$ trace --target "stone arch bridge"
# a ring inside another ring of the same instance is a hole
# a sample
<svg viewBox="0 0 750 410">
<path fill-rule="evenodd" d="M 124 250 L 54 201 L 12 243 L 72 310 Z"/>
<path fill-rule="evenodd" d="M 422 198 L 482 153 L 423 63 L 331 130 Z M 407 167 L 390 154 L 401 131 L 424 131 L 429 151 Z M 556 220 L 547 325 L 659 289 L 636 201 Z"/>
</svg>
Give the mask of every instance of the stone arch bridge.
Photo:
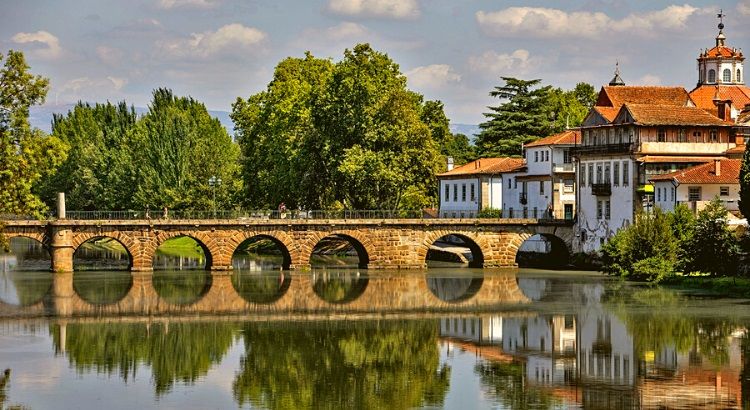
<svg viewBox="0 0 750 410">
<path fill-rule="evenodd" d="M 152 271 L 157 248 L 167 239 L 184 236 L 194 238 L 204 250 L 207 260 L 207 268 L 214 270 L 232 270 L 232 256 L 241 244 L 251 238 L 270 239 L 280 248 L 284 257 L 283 267 L 289 269 L 304 269 L 309 267 L 312 250 L 323 238 L 334 237 L 349 241 L 358 252 L 361 268 L 376 269 L 417 269 L 426 267 L 427 252 L 434 242 L 443 236 L 454 235 L 462 239 L 473 252 L 473 267 L 516 267 L 516 254 L 521 244 L 532 235 L 541 234 L 570 250 L 573 239 L 572 221 L 525 219 L 312 219 L 247 219 L 218 220 L 178 220 L 164 219 L 142 220 L 70 220 L 66 219 L 43 221 L 18 220 L 0 221 L 4 225 L 3 234 L 7 237 L 28 237 L 41 242 L 50 252 L 52 259 L 52 270 L 56 272 L 71 272 L 73 268 L 73 255 L 80 245 L 94 238 L 111 238 L 121 243 L 129 253 L 131 271 Z"/>
</svg>

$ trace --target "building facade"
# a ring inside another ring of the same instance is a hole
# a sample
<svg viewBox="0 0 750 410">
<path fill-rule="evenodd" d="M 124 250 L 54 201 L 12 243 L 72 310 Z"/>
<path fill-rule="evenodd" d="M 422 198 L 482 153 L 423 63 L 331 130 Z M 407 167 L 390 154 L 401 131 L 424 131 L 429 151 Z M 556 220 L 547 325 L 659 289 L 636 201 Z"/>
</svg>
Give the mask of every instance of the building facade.
<svg viewBox="0 0 750 410">
<path fill-rule="evenodd" d="M 694 211 L 701 210 L 708 202 L 718 197 L 729 211 L 739 211 L 739 174 L 742 160 L 736 159 L 718 159 L 713 161 L 684 170 L 661 175 L 651 178 L 651 182 L 654 186 L 654 197 L 655 205 L 666 211 L 672 211 L 677 204 L 684 204 Z"/>
</svg>

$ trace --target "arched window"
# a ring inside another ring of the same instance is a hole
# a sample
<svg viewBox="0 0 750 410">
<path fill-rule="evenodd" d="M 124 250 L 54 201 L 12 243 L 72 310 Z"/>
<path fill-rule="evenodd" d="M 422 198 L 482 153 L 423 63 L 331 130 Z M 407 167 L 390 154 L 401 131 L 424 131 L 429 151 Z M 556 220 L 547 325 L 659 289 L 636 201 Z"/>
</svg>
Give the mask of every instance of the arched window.
<svg viewBox="0 0 750 410">
<path fill-rule="evenodd" d="M 715 70 L 712 69 L 708 71 L 708 78 L 707 82 L 710 83 L 715 83 L 716 81 L 716 74 Z"/>
<path fill-rule="evenodd" d="M 739 83 L 743 82 L 742 81 L 741 70 L 739 69 L 737 69 L 736 74 L 736 81 Z"/>
<path fill-rule="evenodd" d="M 731 81 L 731 70 L 729 69 L 724 69 L 723 72 L 723 82 L 728 83 L 732 82 Z"/>
</svg>

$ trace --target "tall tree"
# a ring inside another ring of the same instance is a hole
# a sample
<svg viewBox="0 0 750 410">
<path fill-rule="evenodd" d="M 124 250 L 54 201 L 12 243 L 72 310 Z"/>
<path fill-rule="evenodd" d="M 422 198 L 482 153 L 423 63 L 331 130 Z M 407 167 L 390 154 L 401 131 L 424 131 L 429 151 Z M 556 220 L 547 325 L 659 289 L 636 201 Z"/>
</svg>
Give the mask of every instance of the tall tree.
<svg viewBox="0 0 750 410">
<path fill-rule="evenodd" d="M 739 207 L 742 214 L 746 218 L 750 218 L 750 148 L 749 150 L 750 144 L 747 144 L 742 159 L 739 178 L 740 190 L 740 194 Z"/>
<path fill-rule="evenodd" d="M 430 129 L 432 137 L 438 145 L 440 149 L 440 153 L 445 157 L 452 157 L 456 164 L 464 164 L 474 159 L 475 155 L 474 148 L 471 144 L 467 136 L 462 134 L 453 134 L 450 130 L 450 122 L 444 112 L 444 104 L 440 101 L 426 101 L 422 108 L 421 119 Z"/>
<path fill-rule="evenodd" d="M 691 257 L 685 269 L 689 272 L 699 271 L 710 273 L 714 275 L 725 275 L 735 273 L 738 261 L 739 245 L 734 235 L 728 227 L 727 211 L 721 200 L 717 197 L 708 204 L 698 214 L 692 236 L 688 241 L 687 252 Z"/>
<path fill-rule="evenodd" d="M 578 83 L 573 90 L 564 90 L 560 88 L 551 89 L 548 97 L 548 101 L 546 105 L 548 112 L 548 116 L 552 124 L 552 132 L 557 133 L 566 129 L 579 126 L 583 121 L 596 100 L 597 95 L 593 87 L 586 83 Z"/>
<path fill-rule="evenodd" d="M 5 58 L 1 53 L 0 60 L 7 58 L 0 73 L 0 214 L 29 214 L 40 216 L 46 209 L 44 203 L 32 191 L 32 187 L 39 179 L 53 171 L 65 159 L 66 151 L 65 146 L 59 139 L 48 136 L 39 129 L 32 129 L 28 120 L 30 106 L 44 103 L 49 86 L 48 79 L 29 73 L 29 68 L 22 53 L 10 50 Z"/>
<path fill-rule="evenodd" d="M 488 107 L 490 112 L 483 114 L 488 120 L 480 124 L 481 131 L 477 138 L 476 143 L 478 154 L 485 157 L 496 156 L 521 156 L 523 143 L 524 144 L 549 135 L 553 130 L 548 107 L 549 95 L 551 91 L 551 86 L 540 87 L 541 79 L 525 80 L 508 77 L 501 77 L 505 84 L 497 87 L 490 92 L 490 96 L 498 98 L 503 102 L 496 106 Z"/>
</svg>

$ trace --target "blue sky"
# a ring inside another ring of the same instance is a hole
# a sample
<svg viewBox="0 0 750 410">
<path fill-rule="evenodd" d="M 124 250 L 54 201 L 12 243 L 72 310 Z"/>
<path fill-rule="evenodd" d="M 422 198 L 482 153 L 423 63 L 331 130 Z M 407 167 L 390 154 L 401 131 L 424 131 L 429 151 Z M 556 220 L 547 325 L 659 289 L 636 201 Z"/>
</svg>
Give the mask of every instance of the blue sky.
<svg viewBox="0 0 750 410">
<path fill-rule="evenodd" d="M 716 12 L 722 7 L 727 15 L 725 31 L 729 45 L 750 50 L 750 0 L 685 1 L 547 0 L 516 1 L 382 0 L 243 0 L 88 0 L 72 1 L 0 0 L 0 52 L 15 49 L 25 51 L 33 72 L 50 77 L 52 84 L 47 104 L 124 99 L 140 107 L 148 104 L 152 88 L 169 87 L 181 95 L 190 95 L 206 103 L 211 110 L 230 110 L 233 100 L 261 91 L 271 79 L 275 63 L 288 56 L 302 56 L 307 49 L 317 56 L 338 60 L 345 49 L 364 41 L 394 58 L 408 78 L 410 87 L 431 99 L 441 99 L 453 123 L 481 123 L 486 106 L 495 102 L 487 94 L 505 76 L 542 79 L 547 84 L 568 88 L 583 80 L 598 87 L 611 79 L 615 61 L 619 61 L 624 80 L 629 84 L 681 85 L 691 89 L 696 83 L 696 61 L 699 50 L 713 45 L 717 30 Z"/>
</svg>

